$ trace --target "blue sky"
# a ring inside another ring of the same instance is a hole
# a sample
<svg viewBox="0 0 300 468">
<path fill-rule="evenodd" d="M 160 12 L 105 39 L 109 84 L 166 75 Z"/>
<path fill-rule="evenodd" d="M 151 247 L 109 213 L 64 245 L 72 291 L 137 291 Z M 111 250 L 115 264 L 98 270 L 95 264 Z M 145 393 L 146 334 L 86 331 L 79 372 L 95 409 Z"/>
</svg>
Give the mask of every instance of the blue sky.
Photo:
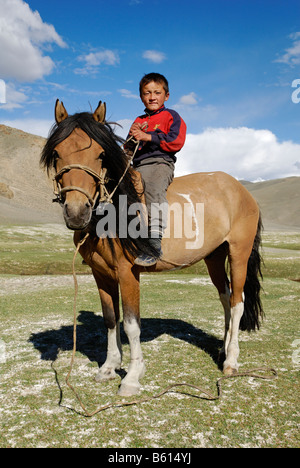
<svg viewBox="0 0 300 468">
<path fill-rule="evenodd" d="M 56 98 L 61 98 L 70 113 L 96 108 L 99 100 L 107 101 L 108 119 L 123 123 L 125 135 L 131 121 L 144 110 L 138 96 L 138 82 L 145 73 L 155 71 L 165 74 L 169 81 L 171 94 L 167 105 L 177 110 L 187 123 L 188 135 L 186 146 L 178 156 L 177 175 L 204 170 L 225 170 L 236 177 L 252 180 L 273 178 L 300 174 L 300 105 L 295 98 L 300 96 L 300 69 L 300 0 L 171 0 L 72 0 L 27 0 L 0 0 L 0 77 L 6 84 L 6 103 L 0 103 L 0 122 L 34 133 L 46 136 L 53 122 L 53 111 Z"/>
</svg>

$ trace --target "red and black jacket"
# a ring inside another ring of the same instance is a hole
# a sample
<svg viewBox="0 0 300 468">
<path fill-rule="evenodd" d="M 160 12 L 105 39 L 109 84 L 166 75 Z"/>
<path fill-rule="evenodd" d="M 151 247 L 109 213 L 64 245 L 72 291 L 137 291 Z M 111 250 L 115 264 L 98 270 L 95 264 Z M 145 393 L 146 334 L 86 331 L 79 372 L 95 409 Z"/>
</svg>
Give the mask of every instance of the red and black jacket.
<svg viewBox="0 0 300 468">
<path fill-rule="evenodd" d="M 141 142 L 133 161 L 134 166 L 139 165 L 144 160 L 148 158 L 162 157 L 168 161 L 176 162 L 176 153 L 181 150 L 185 142 L 186 134 L 186 124 L 177 112 L 162 106 L 160 109 L 150 114 L 146 108 L 145 110 L 145 114 L 136 118 L 134 122 L 144 125 L 143 131 L 151 134 L 152 138 L 152 142 Z"/>
</svg>

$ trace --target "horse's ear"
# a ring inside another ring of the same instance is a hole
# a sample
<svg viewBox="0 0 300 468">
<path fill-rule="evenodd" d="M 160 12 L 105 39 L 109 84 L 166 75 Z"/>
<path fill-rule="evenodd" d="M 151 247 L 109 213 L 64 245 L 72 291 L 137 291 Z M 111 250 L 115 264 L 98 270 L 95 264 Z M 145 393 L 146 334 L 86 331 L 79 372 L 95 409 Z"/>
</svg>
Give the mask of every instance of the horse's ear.
<svg viewBox="0 0 300 468">
<path fill-rule="evenodd" d="M 93 116 L 94 120 L 97 122 L 103 123 L 105 122 L 106 112 L 106 103 L 101 101 L 100 101 L 97 108 L 94 113 Z"/>
<path fill-rule="evenodd" d="M 68 117 L 68 114 L 63 104 L 63 102 L 60 102 L 58 98 L 56 101 L 55 110 L 55 119 L 57 123 L 58 124 L 64 120 Z"/>
</svg>

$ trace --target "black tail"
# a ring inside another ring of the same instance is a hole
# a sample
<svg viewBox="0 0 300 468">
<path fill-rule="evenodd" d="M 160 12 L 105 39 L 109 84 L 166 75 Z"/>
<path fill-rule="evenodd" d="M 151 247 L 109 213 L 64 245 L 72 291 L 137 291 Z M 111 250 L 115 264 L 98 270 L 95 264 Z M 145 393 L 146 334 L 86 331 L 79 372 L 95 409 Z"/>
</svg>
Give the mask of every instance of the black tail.
<svg viewBox="0 0 300 468">
<path fill-rule="evenodd" d="M 259 280 L 263 278 L 261 270 L 262 258 L 260 254 L 261 238 L 262 228 L 263 230 L 261 216 L 260 214 L 257 231 L 252 250 L 252 252 L 248 261 L 247 276 L 244 288 L 245 299 L 244 308 L 244 313 L 241 319 L 240 326 L 240 330 L 254 331 L 260 328 L 261 320 L 263 319 L 264 315 L 263 309 L 260 297 L 261 285 Z"/>
</svg>

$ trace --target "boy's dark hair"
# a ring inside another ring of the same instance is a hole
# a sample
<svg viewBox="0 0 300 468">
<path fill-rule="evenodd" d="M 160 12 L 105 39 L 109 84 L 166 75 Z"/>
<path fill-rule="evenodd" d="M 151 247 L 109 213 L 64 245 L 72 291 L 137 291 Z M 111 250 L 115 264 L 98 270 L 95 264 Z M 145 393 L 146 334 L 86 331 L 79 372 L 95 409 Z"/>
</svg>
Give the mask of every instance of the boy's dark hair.
<svg viewBox="0 0 300 468">
<path fill-rule="evenodd" d="M 142 95 L 142 91 L 143 87 L 153 81 L 153 82 L 162 84 L 164 89 L 167 95 L 169 92 L 169 87 L 168 80 L 162 75 L 158 73 L 151 73 L 144 75 L 144 76 L 140 82 L 139 87 L 140 95 Z"/>
</svg>

